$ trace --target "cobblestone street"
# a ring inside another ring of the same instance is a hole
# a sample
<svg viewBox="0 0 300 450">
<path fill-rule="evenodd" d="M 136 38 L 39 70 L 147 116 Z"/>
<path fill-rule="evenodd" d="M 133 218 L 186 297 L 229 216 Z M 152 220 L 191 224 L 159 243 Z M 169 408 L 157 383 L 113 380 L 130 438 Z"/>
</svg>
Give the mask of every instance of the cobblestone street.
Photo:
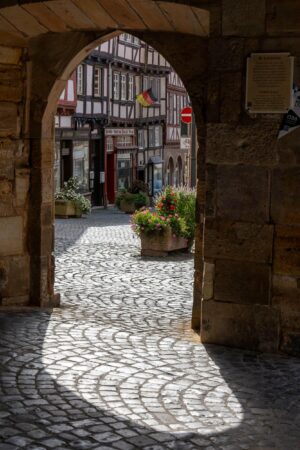
<svg viewBox="0 0 300 450">
<path fill-rule="evenodd" d="M 61 450 L 65 449 L 124 450 L 241 450 L 293 450 L 300 449 L 300 360 L 281 356 L 264 355 L 209 345 L 200 344 L 198 336 L 189 329 L 192 303 L 193 255 L 174 255 L 164 258 L 140 258 L 138 241 L 128 225 L 129 217 L 113 209 L 96 211 L 87 219 L 57 220 L 56 225 L 56 290 L 62 294 L 62 307 L 51 311 L 1 311 L 0 316 L 1 394 L 0 415 L 0 450 Z"/>
</svg>

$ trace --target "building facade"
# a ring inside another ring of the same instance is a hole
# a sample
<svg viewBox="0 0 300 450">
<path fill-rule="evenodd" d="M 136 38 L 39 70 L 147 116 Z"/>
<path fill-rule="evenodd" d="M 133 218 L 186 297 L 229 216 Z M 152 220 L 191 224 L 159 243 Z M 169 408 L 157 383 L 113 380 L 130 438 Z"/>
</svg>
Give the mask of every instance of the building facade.
<svg viewBox="0 0 300 450">
<path fill-rule="evenodd" d="M 90 193 L 93 205 L 106 205 L 114 202 L 117 192 L 122 189 L 128 189 L 134 180 L 138 179 L 148 183 L 152 195 L 160 191 L 165 184 L 178 185 L 188 182 L 188 156 L 187 139 L 184 148 L 181 144 L 180 111 L 189 101 L 186 91 L 180 79 L 162 55 L 141 40 L 127 33 L 123 33 L 95 48 L 77 68 L 61 96 L 58 104 L 56 120 L 56 157 L 55 168 L 56 188 L 60 187 L 71 175 L 78 178 L 82 192 Z M 142 106 L 135 97 L 150 88 L 156 101 L 148 107 Z"/>
</svg>

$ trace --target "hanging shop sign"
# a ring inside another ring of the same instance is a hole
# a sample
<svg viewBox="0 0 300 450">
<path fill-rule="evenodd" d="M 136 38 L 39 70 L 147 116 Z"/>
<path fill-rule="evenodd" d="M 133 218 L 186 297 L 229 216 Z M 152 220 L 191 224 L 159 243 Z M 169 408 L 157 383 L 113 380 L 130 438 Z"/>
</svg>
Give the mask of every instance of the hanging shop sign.
<svg viewBox="0 0 300 450">
<path fill-rule="evenodd" d="M 253 53 L 247 60 L 246 100 L 246 109 L 251 113 L 287 113 L 292 106 L 293 98 L 293 76 L 294 58 L 288 53 Z"/>
</svg>

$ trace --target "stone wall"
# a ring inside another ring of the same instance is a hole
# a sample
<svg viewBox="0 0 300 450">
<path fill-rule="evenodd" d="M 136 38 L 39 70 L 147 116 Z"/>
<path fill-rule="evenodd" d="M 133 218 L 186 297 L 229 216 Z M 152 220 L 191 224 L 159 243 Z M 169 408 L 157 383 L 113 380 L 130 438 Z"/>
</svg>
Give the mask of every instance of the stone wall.
<svg viewBox="0 0 300 450">
<path fill-rule="evenodd" d="M 296 57 L 295 81 L 299 80 L 300 39 L 296 35 L 299 31 L 291 18 L 299 18 L 300 10 L 297 2 L 259 1 L 241 1 L 223 0 L 222 28 L 220 34 L 210 39 L 209 50 L 209 71 L 206 158 L 206 202 L 204 244 L 204 272 L 201 337 L 203 342 L 210 342 L 265 351 L 283 351 L 300 354 L 300 194 L 300 147 L 297 132 L 279 141 L 277 136 L 282 116 L 277 114 L 255 115 L 244 112 L 246 59 L 252 52 L 273 52 L 287 51 Z"/>
<path fill-rule="evenodd" d="M 30 277 L 29 272 L 30 259 L 26 239 L 27 235 L 29 178 L 30 174 L 28 155 L 28 148 L 23 138 L 26 131 L 26 123 L 24 111 L 26 92 L 26 67 L 24 63 L 26 52 L 22 48 L 1 46 L 0 51 L 0 306 L 25 305 L 29 304 L 29 289 Z"/>
<path fill-rule="evenodd" d="M 300 173 L 299 140 L 297 131 L 278 142 L 277 137 L 282 115 L 250 115 L 244 111 L 246 59 L 252 52 L 288 51 L 296 57 L 295 80 L 300 85 L 300 8 L 297 0 L 222 0 L 208 0 L 202 3 L 210 12 L 210 38 L 205 37 L 208 24 L 206 11 L 182 9 L 179 2 L 166 2 L 158 24 L 156 15 L 151 15 L 152 25 L 140 29 L 140 19 L 131 11 L 110 11 L 118 16 L 109 30 L 100 25 L 102 17 L 99 13 L 91 26 L 91 18 L 73 15 L 67 28 L 63 22 L 65 15 L 53 22 L 54 14 L 42 5 L 19 6 L 1 12 L 0 23 L 0 151 L 0 301 L 2 306 L 22 305 L 51 306 L 57 304 L 53 291 L 54 274 L 53 245 L 53 146 L 53 116 L 57 99 L 67 78 L 87 52 L 104 36 L 118 28 L 135 33 L 155 47 L 169 60 L 185 83 L 192 100 L 197 122 L 199 149 L 198 157 L 197 218 L 198 223 L 195 259 L 195 296 L 192 325 L 197 328 L 201 327 L 201 341 L 267 351 L 283 351 L 300 354 Z M 52 8 L 69 8 L 71 3 L 55 2 Z M 146 3 L 152 9 L 158 8 L 155 1 Z M 184 10 L 187 16 L 177 13 Z M 191 22 L 195 35 L 191 34 Z M 182 32 L 178 40 L 178 29 Z M 198 3 L 185 1 L 190 5 Z"/>
</svg>

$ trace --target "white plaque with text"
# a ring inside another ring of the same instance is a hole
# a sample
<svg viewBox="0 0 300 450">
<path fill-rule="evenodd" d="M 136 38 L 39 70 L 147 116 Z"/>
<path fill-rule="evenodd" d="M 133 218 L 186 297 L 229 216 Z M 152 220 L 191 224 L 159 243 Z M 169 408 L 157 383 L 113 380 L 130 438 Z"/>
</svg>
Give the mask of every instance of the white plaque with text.
<svg viewBox="0 0 300 450">
<path fill-rule="evenodd" d="M 251 113 L 286 113 L 292 107 L 293 91 L 293 78 L 294 58 L 288 53 L 254 53 L 247 59 L 246 105 L 246 109 Z"/>
</svg>

